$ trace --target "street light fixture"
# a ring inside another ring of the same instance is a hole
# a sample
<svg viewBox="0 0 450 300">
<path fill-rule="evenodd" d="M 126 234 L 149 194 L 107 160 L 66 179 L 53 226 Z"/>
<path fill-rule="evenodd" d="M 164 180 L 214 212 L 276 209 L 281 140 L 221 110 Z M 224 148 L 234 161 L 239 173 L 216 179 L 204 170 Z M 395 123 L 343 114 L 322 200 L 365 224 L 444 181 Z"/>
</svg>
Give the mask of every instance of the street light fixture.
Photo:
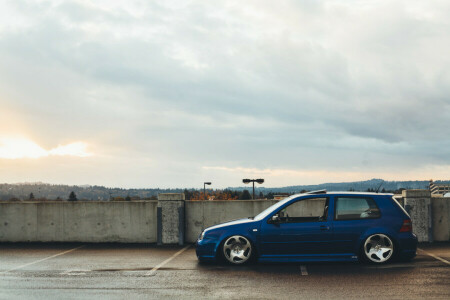
<svg viewBox="0 0 450 300">
<path fill-rule="evenodd" d="M 205 227 L 205 222 L 204 209 L 205 201 L 202 201 L 202 232 Z M 204 182 L 204 195 L 205 199 L 203 200 L 206 200 L 206 185 L 211 185 L 211 182 Z"/>
<path fill-rule="evenodd" d="M 255 183 L 256 181 L 259 185 L 260 184 L 264 183 L 264 179 L 244 179 L 242 180 L 244 184 L 247 184 L 251 182 L 253 183 L 253 196 L 252 198 L 254 201 L 255 197 Z"/>
<path fill-rule="evenodd" d="M 204 182 L 204 195 L 205 199 L 203 200 L 206 200 L 206 185 L 211 185 L 211 182 Z"/>
</svg>

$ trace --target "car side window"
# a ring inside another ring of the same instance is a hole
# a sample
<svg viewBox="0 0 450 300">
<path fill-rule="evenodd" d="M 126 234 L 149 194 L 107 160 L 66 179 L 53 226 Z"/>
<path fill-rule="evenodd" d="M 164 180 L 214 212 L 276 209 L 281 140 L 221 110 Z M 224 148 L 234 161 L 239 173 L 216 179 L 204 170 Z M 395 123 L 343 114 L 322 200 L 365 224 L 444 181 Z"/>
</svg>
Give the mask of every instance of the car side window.
<svg viewBox="0 0 450 300">
<path fill-rule="evenodd" d="M 336 201 L 335 220 L 346 220 L 367 219 L 378 218 L 381 216 L 380 211 L 374 200 L 372 198 L 360 197 L 337 197 Z"/>
<path fill-rule="evenodd" d="M 327 211 L 328 208 L 327 203 L 328 202 L 327 198 L 310 198 L 308 199 L 300 200 L 293 203 L 278 212 L 278 216 L 281 223 L 288 223 L 311 222 L 317 222 L 322 221 L 326 219 Z"/>
</svg>

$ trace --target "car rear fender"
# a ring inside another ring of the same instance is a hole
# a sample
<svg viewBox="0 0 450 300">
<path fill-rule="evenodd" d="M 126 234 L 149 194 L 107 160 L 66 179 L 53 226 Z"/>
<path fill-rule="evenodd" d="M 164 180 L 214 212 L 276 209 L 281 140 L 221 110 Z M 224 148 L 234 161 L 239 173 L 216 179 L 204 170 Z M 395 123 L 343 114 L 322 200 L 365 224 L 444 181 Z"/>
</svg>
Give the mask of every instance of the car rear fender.
<svg viewBox="0 0 450 300">
<path fill-rule="evenodd" d="M 396 239 L 397 235 L 396 232 L 391 229 L 387 227 L 371 227 L 373 228 L 368 228 L 360 237 L 355 249 L 355 253 L 359 253 L 360 249 L 362 248 L 365 241 L 368 237 L 374 234 L 384 234 L 390 237 L 394 243 L 394 247 L 395 247 L 399 244 L 398 243 Z"/>
</svg>

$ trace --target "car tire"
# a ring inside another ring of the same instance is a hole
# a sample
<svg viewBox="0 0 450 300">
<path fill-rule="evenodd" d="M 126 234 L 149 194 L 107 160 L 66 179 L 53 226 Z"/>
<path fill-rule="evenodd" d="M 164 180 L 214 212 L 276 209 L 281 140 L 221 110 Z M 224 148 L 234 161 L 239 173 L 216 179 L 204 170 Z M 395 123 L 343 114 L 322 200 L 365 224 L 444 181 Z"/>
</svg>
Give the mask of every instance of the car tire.
<svg viewBox="0 0 450 300">
<path fill-rule="evenodd" d="M 250 263 L 253 259 L 255 252 L 253 245 L 250 240 L 243 236 L 239 235 L 234 235 L 225 239 L 221 246 L 221 251 L 222 256 L 226 262 L 235 265 L 242 265 Z"/>
<path fill-rule="evenodd" d="M 364 261 L 374 264 L 384 264 L 389 262 L 393 260 L 395 256 L 395 249 L 396 249 L 394 241 L 387 235 L 379 233 L 370 236 L 366 238 L 362 244 L 361 255 Z"/>
</svg>

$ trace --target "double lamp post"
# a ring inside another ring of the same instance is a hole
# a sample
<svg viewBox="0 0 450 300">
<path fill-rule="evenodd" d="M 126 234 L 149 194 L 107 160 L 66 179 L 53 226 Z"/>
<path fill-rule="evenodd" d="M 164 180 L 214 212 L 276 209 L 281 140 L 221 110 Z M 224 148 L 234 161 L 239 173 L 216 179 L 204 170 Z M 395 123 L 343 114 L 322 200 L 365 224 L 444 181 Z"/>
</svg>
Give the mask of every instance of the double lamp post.
<svg viewBox="0 0 450 300">
<path fill-rule="evenodd" d="M 252 198 L 254 201 L 255 197 L 255 183 L 256 181 L 259 185 L 260 184 L 264 183 L 264 179 L 243 179 L 243 183 L 246 184 L 250 183 L 251 181 L 253 184 L 253 194 Z"/>
</svg>

